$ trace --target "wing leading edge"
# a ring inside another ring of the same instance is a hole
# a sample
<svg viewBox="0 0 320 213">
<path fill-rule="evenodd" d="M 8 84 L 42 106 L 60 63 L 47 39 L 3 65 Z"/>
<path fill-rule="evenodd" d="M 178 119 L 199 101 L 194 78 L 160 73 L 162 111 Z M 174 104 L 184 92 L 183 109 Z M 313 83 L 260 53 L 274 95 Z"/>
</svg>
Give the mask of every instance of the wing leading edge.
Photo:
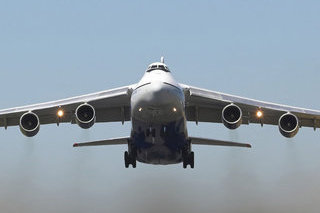
<svg viewBox="0 0 320 213">
<path fill-rule="evenodd" d="M 75 143 L 74 142 L 73 147 L 92 146 L 96 146 L 109 145 L 121 145 L 128 144 L 128 140 L 130 140 L 130 137 L 118 137 L 120 138 L 115 138 L 103 140 L 90 142 Z"/>
<path fill-rule="evenodd" d="M 54 101 L 31 105 L 0 110 L 0 127 L 14 126 L 19 125 L 19 118 L 25 113 L 31 111 L 38 115 L 41 124 L 61 123 L 68 122 L 75 123 L 75 118 L 74 114 L 76 109 L 80 104 L 87 103 L 93 106 L 96 111 L 96 122 L 105 122 L 120 121 L 122 122 L 130 120 L 130 101 L 133 85 L 103 91 L 75 97 Z M 60 118 L 56 115 L 60 108 L 64 111 L 64 116 Z"/>
<path fill-rule="evenodd" d="M 211 139 L 195 137 L 189 137 L 191 144 L 201 145 L 205 145 L 222 146 L 231 146 L 240 147 L 251 148 L 251 145 L 247 143 L 240 143 L 236 142 L 226 141 Z"/>
<path fill-rule="evenodd" d="M 186 100 L 186 110 L 187 120 L 198 122 L 209 122 L 222 123 L 222 118 L 221 113 L 223 108 L 227 105 L 231 103 L 235 104 L 240 107 L 243 113 L 243 119 L 242 123 L 246 124 L 253 123 L 267 124 L 274 125 L 278 125 L 279 119 L 284 113 L 290 112 L 297 116 L 299 120 L 299 127 L 303 126 L 316 128 L 320 128 L 320 111 L 278 104 L 256 100 L 247 98 L 204 89 L 181 84 L 182 88 L 184 88 Z M 263 118 L 257 118 L 256 114 L 257 110 L 261 110 L 263 113 Z"/>
</svg>

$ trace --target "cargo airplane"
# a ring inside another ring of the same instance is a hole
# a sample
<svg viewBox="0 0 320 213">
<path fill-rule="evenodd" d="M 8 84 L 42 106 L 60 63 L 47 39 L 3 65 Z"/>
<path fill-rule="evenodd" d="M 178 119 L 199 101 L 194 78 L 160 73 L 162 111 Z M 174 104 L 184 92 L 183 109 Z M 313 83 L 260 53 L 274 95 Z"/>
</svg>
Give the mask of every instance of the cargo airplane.
<svg viewBox="0 0 320 213">
<path fill-rule="evenodd" d="M 303 126 L 316 128 L 320 128 L 320 111 L 294 107 L 255 100 L 199 88 L 178 83 L 173 77 L 162 56 L 160 61 L 149 65 L 141 80 L 136 84 L 99 92 L 55 101 L 7 109 L 0 111 L 0 126 L 6 128 L 10 126 L 19 126 L 22 133 L 29 137 L 35 136 L 39 131 L 40 125 L 67 123 L 77 124 L 82 128 L 87 129 L 93 126 L 95 122 L 122 122 L 131 121 L 132 127 L 130 136 L 89 142 L 75 143 L 74 147 L 110 145 L 127 145 L 129 150 L 124 153 L 125 167 L 136 167 L 136 160 L 143 163 L 163 165 L 182 163 L 185 169 L 188 165 L 194 169 L 194 153 L 191 145 L 209 145 L 243 147 L 251 148 L 250 144 L 195 137 L 189 136 L 187 130 L 187 121 L 222 123 L 229 129 L 236 129 L 242 124 L 256 123 L 260 125 L 278 125 L 279 130 L 282 135 L 289 138 L 297 134 L 299 128 Z"/>
</svg>

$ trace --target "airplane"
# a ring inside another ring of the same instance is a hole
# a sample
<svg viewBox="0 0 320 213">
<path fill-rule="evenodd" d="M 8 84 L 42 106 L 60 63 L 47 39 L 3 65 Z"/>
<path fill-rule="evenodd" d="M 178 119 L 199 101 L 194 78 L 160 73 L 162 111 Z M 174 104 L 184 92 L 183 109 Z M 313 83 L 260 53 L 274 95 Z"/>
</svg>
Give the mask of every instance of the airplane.
<svg viewBox="0 0 320 213">
<path fill-rule="evenodd" d="M 281 134 L 288 138 L 295 136 L 301 126 L 311 127 L 315 129 L 320 127 L 320 111 L 295 107 L 255 100 L 177 83 L 162 56 L 160 61 L 149 65 L 142 78 L 138 83 L 105 91 L 54 101 L 8 109 L 0 110 L 0 127 L 19 126 L 22 133 L 29 138 L 39 133 L 40 125 L 67 123 L 77 124 L 84 129 L 88 129 L 98 122 L 122 122 L 131 121 L 132 127 L 130 136 L 114 138 L 98 141 L 75 143 L 74 147 L 110 145 L 127 145 L 129 150 L 124 152 L 124 160 L 126 169 L 131 166 L 136 169 L 136 162 L 159 165 L 177 164 L 181 162 L 186 169 L 188 165 L 194 169 L 194 154 L 191 145 L 209 145 L 251 148 L 251 144 L 188 136 L 187 122 L 191 121 L 196 123 L 201 122 L 223 123 L 227 128 L 234 130 L 242 124 L 256 123 L 262 125 L 277 125 Z"/>
</svg>

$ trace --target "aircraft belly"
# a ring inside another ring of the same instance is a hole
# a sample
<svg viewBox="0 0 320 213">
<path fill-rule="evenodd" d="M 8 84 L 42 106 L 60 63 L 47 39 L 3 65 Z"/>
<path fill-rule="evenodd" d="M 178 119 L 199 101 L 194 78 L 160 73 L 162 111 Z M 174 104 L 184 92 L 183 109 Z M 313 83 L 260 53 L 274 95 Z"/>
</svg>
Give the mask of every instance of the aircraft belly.
<svg viewBox="0 0 320 213">
<path fill-rule="evenodd" d="M 144 163 L 157 164 L 162 164 L 162 165 L 178 163 L 182 162 L 182 151 L 187 145 L 187 134 L 184 98 L 184 94 L 182 90 L 176 86 L 165 82 L 155 81 L 140 87 L 134 90 L 131 99 L 132 132 L 132 142 L 137 152 L 137 160 Z"/>
<path fill-rule="evenodd" d="M 147 149 L 141 149 L 137 154 L 137 161 L 144 163 L 151 164 L 166 165 L 170 164 L 174 164 L 182 162 L 182 156 L 181 152 L 175 152 L 171 150 L 164 146 L 159 145 L 161 146 L 152 146 L 151 148 Z"/>
<path fill-rule="evenodd" d="M 180 163 L 182 160 L 182 151 L 187 145 L 187 135 L 185 129 L 185 118 L 181 118 L 176 121 L 163 124 L 154 124 L 150 126 L 150 124 L 137 120 L 133 120 L 132 141 L 137 151 L 137 160 L 144 163 L 155 164 L 160 164 L 162 165 Z"/>
</svg>

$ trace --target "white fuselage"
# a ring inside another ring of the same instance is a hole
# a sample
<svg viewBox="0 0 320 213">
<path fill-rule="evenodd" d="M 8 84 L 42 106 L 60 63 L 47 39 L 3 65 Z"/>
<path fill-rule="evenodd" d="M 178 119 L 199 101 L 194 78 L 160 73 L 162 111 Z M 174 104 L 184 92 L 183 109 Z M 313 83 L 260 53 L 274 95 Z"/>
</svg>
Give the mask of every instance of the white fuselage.
<svg viewBox="0 0 320 213">
<path fill-rule="evenodd" d="M 164 164 L 178 163 L 182 161 L 182 157 L 181 154 L 187 143 L 187 134 L 185 110 L 185 100 L 183 91 L 179 84 L 175 81 L 170 72 L 166 72 L 162 70 L 154 70 L 151 72 L 146 72 L 133 91 L 131 98 L 132 135 L 133 141 L 137 150 L 137 160 L 145 163 Z"/>
</svg>

